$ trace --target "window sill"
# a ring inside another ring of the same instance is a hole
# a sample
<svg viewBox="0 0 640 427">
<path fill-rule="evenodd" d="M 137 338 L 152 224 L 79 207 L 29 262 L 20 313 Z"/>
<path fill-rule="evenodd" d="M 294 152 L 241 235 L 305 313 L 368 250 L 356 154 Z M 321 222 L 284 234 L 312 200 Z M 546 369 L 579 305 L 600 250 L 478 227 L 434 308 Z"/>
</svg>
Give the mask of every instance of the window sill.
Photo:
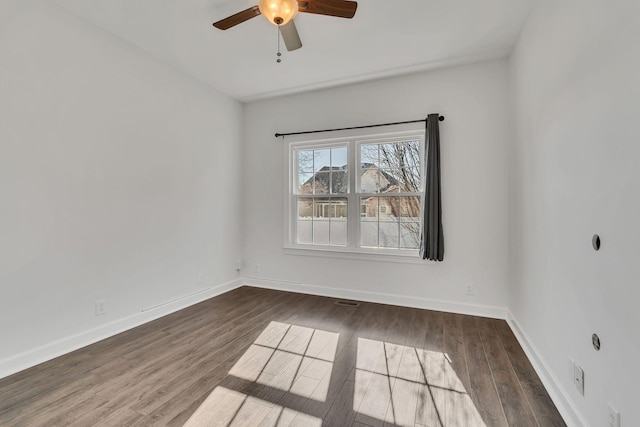
<svg viewBox="0 0 640 427">
<path fill-rule="evenodd" d="M 381 251 L 373 249 L 367 252 L 361 251 L 356 252 L 345 248 L 339 248 L 331 247 L 330 249 L 326 248 L 304 247 L 296 247 L 288 246 L 283 248 L 283 254 L 289 255 L 319 257 L 345 259 L 365 261 L 385 262 L 398 263 L 428 265 L 434 261 L 424 260 L 420 258 L 417 250 L 408 250 L 401 253 L 396 253 L 389 251 Z"/>
</svg>

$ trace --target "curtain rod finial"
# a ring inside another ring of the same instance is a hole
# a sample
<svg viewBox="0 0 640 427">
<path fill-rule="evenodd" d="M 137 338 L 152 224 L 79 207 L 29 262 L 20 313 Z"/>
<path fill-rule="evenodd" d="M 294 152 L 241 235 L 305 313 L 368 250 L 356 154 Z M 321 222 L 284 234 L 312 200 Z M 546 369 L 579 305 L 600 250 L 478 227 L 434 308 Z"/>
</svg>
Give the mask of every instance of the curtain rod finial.
<svg viewBox="0 0 640 427">
<path fill-rule="evenodd" d="M 445 120 L 445 117 L 443 116 L 439 116 L 438 120 L 442 122 L 443 121 Z"/>
</svg>

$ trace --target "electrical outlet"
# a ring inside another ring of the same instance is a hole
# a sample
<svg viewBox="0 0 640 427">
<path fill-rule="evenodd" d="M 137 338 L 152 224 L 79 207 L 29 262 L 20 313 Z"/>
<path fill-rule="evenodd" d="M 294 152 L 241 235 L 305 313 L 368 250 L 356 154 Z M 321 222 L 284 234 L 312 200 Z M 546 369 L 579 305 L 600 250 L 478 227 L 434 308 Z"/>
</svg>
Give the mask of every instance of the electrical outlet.
<svg viewBox="0 0 640 427">
<path fill-rule="evenodd" d="M 260 264 L 255 264 L 254 271 L 256 273 L 260 273 L 261 269 L 261 268 Z"/>
<path fill-rule="evenodd" d="M 620 415 L 611 404 L 612 403 L 608 403 L 608 427 L 620 427 Z"/>
<path fill-rule="evenodd" d="M 474 287 L 473 283 L 469 282 L 468 282 L 465 287 L 465 295 L 469 296 L 473 296 L 474 294 Z"/>
<path fill-rule="evenodd" d="M 244 268 L 243 262 L 241 261 L 236 261 L 235 266 L 237 271 L 239 271 L 243 268 Z"/>
<path fill-rule="evenodd" d="M 98 316 L 104 315 L 106 313 L 105 306 L 105 300 L 96 300 L 95 303 L 95 315 Z"/>
<path fill-rule="evenodd" d="M 204 282 L 204 272 L 203 274 L 202 272 L 198 274 L 197 280 L 197 284 L 203 284 Z"/>
<path fill-rule="evenodd" d="M 577 364 L 575 364 L 574 367 L 574 384 L 580 393 L 580 394 L 584 396 L 584 372 L 582 368 Z"/>
</svg>

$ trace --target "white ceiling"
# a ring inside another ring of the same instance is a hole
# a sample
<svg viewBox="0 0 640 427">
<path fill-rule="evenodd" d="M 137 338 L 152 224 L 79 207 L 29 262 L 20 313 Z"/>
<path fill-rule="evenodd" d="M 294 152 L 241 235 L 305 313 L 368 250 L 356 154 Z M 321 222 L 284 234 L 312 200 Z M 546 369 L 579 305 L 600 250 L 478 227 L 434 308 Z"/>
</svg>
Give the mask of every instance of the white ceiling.
<svg viewBox="0 0 640 427">
<path fill-rule="evenodd" d="M 429 69 L 449 65 L 505 56 L 510 52 L 525 21 L 533 0 L 359 0 L 356 16 L 352 20 L 301 13 L 295 19 L 304 48 L 291 52 L 283 51 L 282 63 L 276 64 L 277 29 L 261 15 L 224 32 L 211 26 L 213 22 L 257 4 L 257 0 L 57 0 L 59 4 L 158 58 L 235 98 L 244 101 Z"/>
</svg>

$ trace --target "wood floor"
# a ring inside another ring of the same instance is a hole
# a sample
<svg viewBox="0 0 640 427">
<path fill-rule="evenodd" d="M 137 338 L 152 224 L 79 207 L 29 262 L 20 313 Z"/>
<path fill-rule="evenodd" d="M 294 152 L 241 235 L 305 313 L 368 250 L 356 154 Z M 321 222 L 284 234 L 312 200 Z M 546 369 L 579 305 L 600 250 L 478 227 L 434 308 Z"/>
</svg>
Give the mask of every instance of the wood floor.
<svg viewBox="0 0 640 427">
<path fill-rule="evenodd" d="M 330 298 L 243 287 L 56 359 L 0 380 L 0 426 L 259 426 L 519 426 L 565 426 L 559 414 L 507 324 L 500 320 L 367 303 L 357 307 L 339 306 Z"/>
</svg>

